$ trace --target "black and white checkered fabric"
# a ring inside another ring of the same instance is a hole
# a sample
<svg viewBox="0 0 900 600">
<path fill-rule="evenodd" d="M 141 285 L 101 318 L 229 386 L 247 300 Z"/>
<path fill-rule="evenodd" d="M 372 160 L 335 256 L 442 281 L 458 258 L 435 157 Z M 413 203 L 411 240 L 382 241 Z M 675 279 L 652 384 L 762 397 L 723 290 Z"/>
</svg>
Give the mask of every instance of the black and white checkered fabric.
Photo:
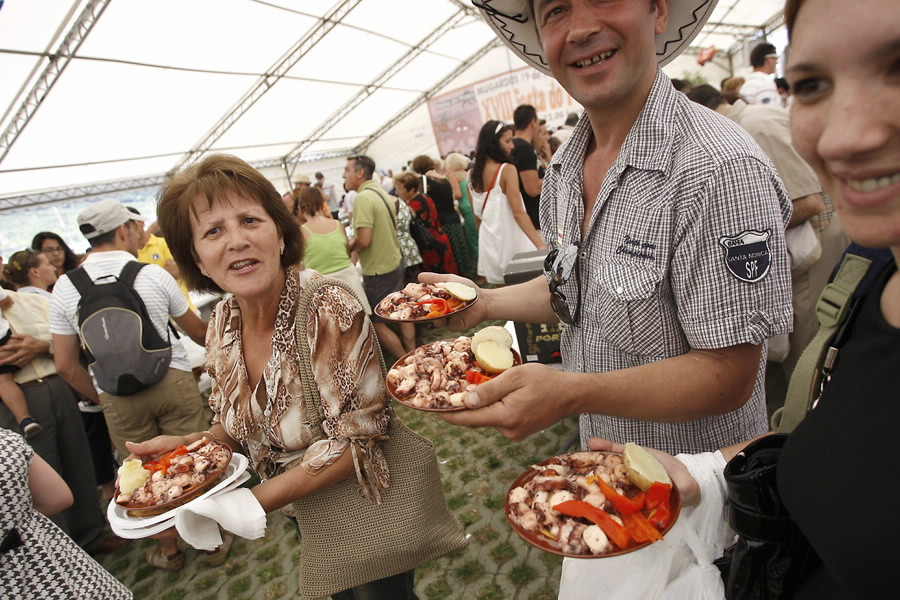
<svg viewBox="0 0 900 600">
<path fill-rule="evenodd" d="M 784 226 L 790 217 L 791 203 L 771 162 L 747 134 L 726 118 L 696 104 L 674 90 L 668 78 L 659 72 L 645 107 L 630 132 L 617 159 L 604 180 L 580 253 L 581 315 L 579 324 L 565 328 L 562 339 L 563 364 L 567 371 L 602 372 L 638 366 L 686 353 L 690 349 L 717 349 L 749 342 L 764 345 L 753 395 L 743 407 L 731 413 L 680 423 L 651 423 L 597 414 L 581 415 L 582 442 L 596 435 L 622 442 L 633 441 L 674 452 L 710 451 L 768 431 L 763 386 L 767 338 L 792 329 L 790 266 L 784 238 Z M 591 134 L 590 121 L 584 116 L 547 171 L 541 202 L 542 233 L 551 248 L 579 241 L 584 214 L 582 191 L 584 156 Z M 768 257 L 763 256 L 751 282 L 737 278 L 745 274 L 729 269 L 723 239 L 747 232 L 758 232 L 768 240 Z M 578 295 L 573 279 L 561 288 L 570 303 Z"/>
<path fill-rule="evenodd" d="M 21 436 L 8 430 L 0 428 L 0 500 L 3 508 L 0 512 L 0 540 L 13 530 L 17 530 L 22 544 L 0 553 L 0 598 L 22 600 L 123 600 L 132 598 L 132 593 L 86 553 L 49 519 L 34 509 L 28 485 L 28 470 L 34 452 Z"/>
</svg>

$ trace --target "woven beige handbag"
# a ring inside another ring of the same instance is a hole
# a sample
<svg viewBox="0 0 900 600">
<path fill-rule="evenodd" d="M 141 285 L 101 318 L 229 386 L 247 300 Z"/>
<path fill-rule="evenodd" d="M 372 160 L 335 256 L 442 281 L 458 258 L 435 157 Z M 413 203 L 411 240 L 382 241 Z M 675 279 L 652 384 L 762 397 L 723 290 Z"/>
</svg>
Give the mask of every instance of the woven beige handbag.
<svg viewBox="0 0 900 600">
<path fill-rule="evenodd" d="M 304 598 L 319 598 L 366 583 L 408 571 L 428 561 L 463 548 L 467 545 L 463 526 L 450 511 L 445 500 L 433 443 L 406 427 L 389 406 L 390 421 L 387 438 L 382 446 L 390 471 L 391 486 L 382 492 L 382 504 L 364 498 L 355 480 L 346 480 L 293 503 L 302 534 L 302 549 L 300 587 Z M 297 344 L 301 360 L 300 369 L 309 421 L 314 424 L 315 440 L 324 439 L 321 424 L 323 419 L 318 388 L 315 384 L 305 327 L 305 319 L 296 318 Z M 352 292 L 344 283 L 325 277 L 318 277 L 309 282 L 298 304 L 297 315 L 307 315 L 311 296 L 323 285 L 335 285 Z M 382 372 L 386 371 L 379 349 Z"/>
</svg>

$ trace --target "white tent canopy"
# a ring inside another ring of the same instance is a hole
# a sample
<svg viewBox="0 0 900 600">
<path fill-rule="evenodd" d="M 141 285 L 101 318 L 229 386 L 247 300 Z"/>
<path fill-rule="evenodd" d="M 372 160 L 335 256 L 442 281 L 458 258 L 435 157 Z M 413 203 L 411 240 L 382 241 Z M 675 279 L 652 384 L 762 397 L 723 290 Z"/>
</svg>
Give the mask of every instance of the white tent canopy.
<svg viewBox="0 0 900 600">
<path fill-rule="evenodd" d="M 211 152 L 231 152 L 263 169 L 279 189 L 287 189 L 291 173 L 321 170 L 337 181 L 344 156 L 366 150 L 380 166 L 396 168 L 418 153 L 438 154 L 425 101 L 436 94 L 524 65 L 501 45 L 467 0 L 83 0 L 6 0 L 0 11 L 0 105 L 0 211 L 125 190 L 156 187 L 172 172 Z M 673 78 L 694 73 L 717 85 L 721 77 L 746 71 L 746 41 L 779 35 L 782 0 L 721 0 L 693 48 L 665 69 Z M 712 46 L 720 50 L 713 64 L 700 68 L 696 61 L 698 49 Z"/>
</svg>

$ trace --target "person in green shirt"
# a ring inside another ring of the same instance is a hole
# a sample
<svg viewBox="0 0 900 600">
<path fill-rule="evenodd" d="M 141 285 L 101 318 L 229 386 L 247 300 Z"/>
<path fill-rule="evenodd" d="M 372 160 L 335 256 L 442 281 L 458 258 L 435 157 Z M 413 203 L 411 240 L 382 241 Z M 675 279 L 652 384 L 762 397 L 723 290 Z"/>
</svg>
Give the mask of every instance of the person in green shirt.
<svg viewBox="0 0 900 600">
<path fill-rule="evenodd" d="M 344 172 L 345 185 L 348 191 L 357 191 L 354 208 L 354 236 L 350 239 L 349 250 L 357 252 L 362 270 L 364 288 L 370 305 L 374 309 L 381 300 L 389 294 L 403 288 L 405 267 L 395 227 L 397 217 L 395 204 L 372 178 L 375 170 L 375 162 L 367 156 L 355 156 L 348 159 Z M 380 342 L 389 353 L 398 358 L 415 348 L 415 329 L 411 324 L 401 328 L 400 337 L 377 314 L 373 313 L 371 317 Z"/>
</svg>

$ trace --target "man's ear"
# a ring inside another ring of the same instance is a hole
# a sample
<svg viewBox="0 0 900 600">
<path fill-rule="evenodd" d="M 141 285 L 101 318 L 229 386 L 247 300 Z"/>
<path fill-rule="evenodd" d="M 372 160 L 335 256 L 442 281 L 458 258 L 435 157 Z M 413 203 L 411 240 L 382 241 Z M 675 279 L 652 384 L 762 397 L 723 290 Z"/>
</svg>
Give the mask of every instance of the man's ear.
<svg viewBox="0 0 900 600">
<path fill-rule="evenodd" d="M 655 33 L 658 35 L 664 32 L 667 28 L 669 16 L 669 8 L 670 0 L 656 0 L 656 18 Z"/>
</svg>

